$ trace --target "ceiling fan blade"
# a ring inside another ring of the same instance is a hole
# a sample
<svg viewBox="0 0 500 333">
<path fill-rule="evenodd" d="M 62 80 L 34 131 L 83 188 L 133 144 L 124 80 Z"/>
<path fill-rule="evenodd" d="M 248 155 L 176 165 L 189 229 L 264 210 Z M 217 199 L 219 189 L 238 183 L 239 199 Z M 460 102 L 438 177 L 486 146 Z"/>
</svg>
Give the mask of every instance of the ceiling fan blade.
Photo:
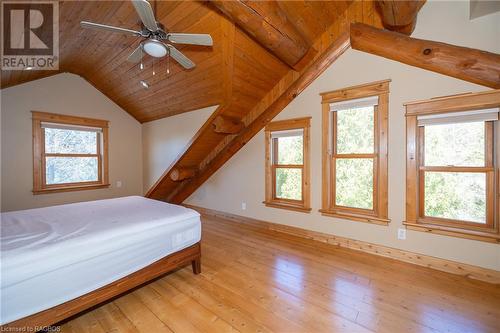
<svg viewBox="0 0 500 333">
<path fill-rule="evenodd" d="M 139 62 L 142 58 L 144 53 L 142 48 L 142 44 L 141 44 L 128 56 L 127 61 L 134 63 L 135 63 Z"/>
<path fill-rule="evenodd" d="M 101 24 L 85 21 L 81 21 L 80 24 L 82 28 L 94 29 L 99 30 L 105 30 L 113 32 L 121 33 L 125 33 L 136 36 L 141 36 L 141 34 L 139 31 L 135 31 L 130 29 L 123 28 L 107 25 Z"/>
<path fill-rule="evenodd" d="M 147 0 L 132 0 L 132 3 L 141 20 L 146 28 L 153 32 L 155 32 L 159 29 L 157 25 L 155 17 L 152 9 L 151 6 Z"/>
<path fill-rule="evenodd" d="M 167 39 L 172 42 L 180 44 L 189 44 L 196 45 L 211 46 L 213 45 L 213 41 L 210 35 L 208 34 L 201 34 L 181 33 L 171 33 L 167 34 Z"/>
<path fill-rule="evenodd" d="M 174 47 L 172 45 L 166 44 L 169 50 L 169 55 L 175 60 L 182 66 L 187 69 L 195 68 L 195 64 L 188 58 L 182 53 Z"/>
</svg>

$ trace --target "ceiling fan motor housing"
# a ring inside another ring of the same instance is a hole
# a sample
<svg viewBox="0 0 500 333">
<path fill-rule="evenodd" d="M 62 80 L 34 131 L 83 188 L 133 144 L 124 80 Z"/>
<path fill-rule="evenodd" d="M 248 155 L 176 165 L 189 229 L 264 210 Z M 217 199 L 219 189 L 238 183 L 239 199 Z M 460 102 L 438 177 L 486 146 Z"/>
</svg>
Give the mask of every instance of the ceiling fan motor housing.
<svg viewBox="0 0 500 333">
<path fill-rule="evenodd" d="M 158 30 L 156 31 L 152 31 L 147 28 L 142 22 L 141 25 L 141 35 L 144 37 L 156 37 L 159 39 L 166 39 L 167 37 L 167 33 L 163 24 L 159 22 L 157 22 Z"/>
</svg>

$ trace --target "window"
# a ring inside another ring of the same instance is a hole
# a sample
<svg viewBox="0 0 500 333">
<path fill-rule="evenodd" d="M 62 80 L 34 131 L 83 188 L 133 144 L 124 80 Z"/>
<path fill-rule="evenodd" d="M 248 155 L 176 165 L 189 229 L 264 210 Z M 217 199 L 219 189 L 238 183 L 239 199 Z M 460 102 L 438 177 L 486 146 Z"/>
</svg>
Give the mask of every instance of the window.
<svg viewBox="0 0 500 333">
<path fill-rule="evenodd" d="M 265 130 L 266 146 L 266 199 L 264 203 L 268 206 L 272 207 L 289 209 L 310 212 L 309 171 L 309 139 L 310 117 L 273 122 L 267 125 Z"/>
<path fill-rule="evenodd" d="M 32 112 L 33 126 L 33 190 L 34 194 L 73 190 L 92 189 L 109 186 L 108 182 L 107 159 L 107 149 L 108 121 L 39 112 Z"/>
<path fill-rule="evenodd" d="M 389 80 L 322 93 L 323 117 L 323 174 L 322 207 L 321 211 L 324 215 L 338 217 L 358 221 L 385 225 L 389 223 L 387 211 L 387 133 Z"/>
<path fill-rule="evenodd" d="M 483 93 L 462 95 L 406 104 L 407 132 L 407 199 L 406 226 L 412 229 L 483 240 L 498 241 L 498 199 L 497 171 L 498 122 L 500 99 L 499 91 Z"/>
</svg>

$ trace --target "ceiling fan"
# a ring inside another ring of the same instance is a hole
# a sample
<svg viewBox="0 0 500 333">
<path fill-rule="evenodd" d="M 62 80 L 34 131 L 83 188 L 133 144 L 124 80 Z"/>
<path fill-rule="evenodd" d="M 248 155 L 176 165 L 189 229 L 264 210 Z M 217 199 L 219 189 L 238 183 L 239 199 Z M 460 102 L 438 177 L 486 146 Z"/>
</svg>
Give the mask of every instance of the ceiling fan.
<svg viewBox="0 0 500 333">
<path fill-rule="evenodd" d="M 157 22 L 150 4 L 147 0 L 132 0 L 132 3 L 137 13 L 143 24 L 143 28 L 139 31 L 96 23 L 81 20 L 80 27 L 122 33 L 145 38 L 133 52 L 128 56 L 127 61 L 135 63 L 141 61 L 144 52 L 153 57 L 160 58 L 167 55 L 171 57 L 186 69 L 191 69 L 196 65 L 186 56 L 174 47 L 174 44 L 184 44 L 208 46 L 212 46 L 213 42 L 211 36 L 207 34 L 175 33 L 166 32 L 163 24 Z"/>
</svg>

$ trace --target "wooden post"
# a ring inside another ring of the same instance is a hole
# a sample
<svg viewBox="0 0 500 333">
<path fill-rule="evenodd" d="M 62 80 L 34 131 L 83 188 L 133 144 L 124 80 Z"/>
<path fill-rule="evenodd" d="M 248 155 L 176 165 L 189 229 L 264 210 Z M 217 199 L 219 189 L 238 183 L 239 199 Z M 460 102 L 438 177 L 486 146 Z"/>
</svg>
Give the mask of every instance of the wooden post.
<svg viewBox="0 0 500 333">
<path fill-rule="evenodd" d="M 181 181 L 186 179 L 191 178 L 196 174 L 196 169 L 194 168 L 176 168 L 172 170 L 170 174 L 170 178 L 174 181 Z"/>
<path fill-rule="evenodd" d="M 381 15 L 383 24 L 386 29 L 409 35 L 412 33 L 415 27 L 417 19 L 417 15 L 422 6 L 425 4 L 426 0 L 377 0 L 377 9 Z"/>
<path fill-rule="evenodd" d="M 224 134 L 236 134 L 240 132 L 244 127 L 244 125 L 241 121 L 237 120 L 222 115 L 218 115 L 213 122 L 214 132 Z"/>
</svg>

